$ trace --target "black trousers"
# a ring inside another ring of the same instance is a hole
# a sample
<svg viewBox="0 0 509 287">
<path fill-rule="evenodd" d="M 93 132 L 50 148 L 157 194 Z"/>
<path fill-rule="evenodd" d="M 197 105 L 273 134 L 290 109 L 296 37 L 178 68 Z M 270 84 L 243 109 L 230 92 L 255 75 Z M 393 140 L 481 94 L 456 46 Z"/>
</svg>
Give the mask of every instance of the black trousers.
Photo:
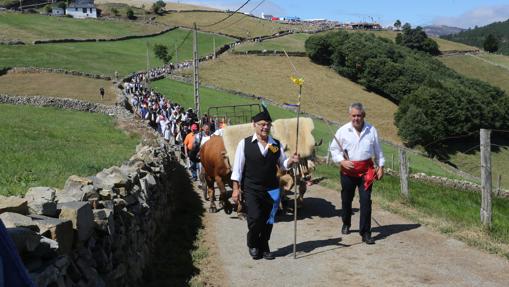
<svg viewBox="0 0 509 287">
<path fill-rule="evenodd" d="M 247 208 L 247 223 L 248 227 L 247 240 L 247 246 L 250 248 L 259 248 L 262 252 L 266 252 L 270 251 L 268 241 L 269 241 L 273 225 L 271 224 L 266 224 L 273 206 L 273 201 L 267 191 L 255 191 L 247 189 L 245 192 L 245 200 Z"/>
<path fill-rule="evenodd" d="M 371 217 L 372 209 L 371 192 L 372 186 L 367 190 L 364 189 L 364 182 L 362 177 L 352 177 L 341 174 L 341 182 L 342 188 L 341 192 L 342 208 L 342 220 L 344 225 L 352 226 L 351 225 L 352 207 L 352 203 L 355 193 L 356 186 L 359 191 L 360 213 L 359 232 L 361 235 L 371 232 Z"/>
</svg>

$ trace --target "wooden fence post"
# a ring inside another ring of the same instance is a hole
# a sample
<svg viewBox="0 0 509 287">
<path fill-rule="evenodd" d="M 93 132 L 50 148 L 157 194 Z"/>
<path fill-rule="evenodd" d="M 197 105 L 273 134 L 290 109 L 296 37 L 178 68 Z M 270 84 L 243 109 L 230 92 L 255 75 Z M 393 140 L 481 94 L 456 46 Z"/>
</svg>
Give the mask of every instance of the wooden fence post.
<svg viewBox="0 0 509 287">
<path fill-rule="evenodd" d="M 331 156 L 330 149 L 331 142 L 330 141 L 328 147 L 327 152 L 326 165 L 330 165 Z"/>
<path fill-rule="evenodd" d="M 400 169 L 400 177 L 401 189 L 401 193 L 404 197 L 408 198 L 409 194 L 408 187 L 408 171 L 409 171 L 407 158 L 405 149 L 399 149 Z"/>
<path fill-rule="evenodd" d="M 492 216 L 492 201 L 491 197 L 492 187 L 491 159 L 491 143 L 490 138 L 491 130 L 485 129 L 480 129 L 480 139 L 481 161 L 481 175 L 482 197 L 481 207 L 480 211 L 480 215 L 481 223 L 486 227 L 491 226 Z"/>
<path fill-rule="evenodd" d="M 391 160 L 392 158 L 391 163 L 391 168 L 394 172 L 395 159 L 394 154 L 391 154 Z"/>
<path fill-rule="evenodd" d="M 499 173 L 497 184 L 497 190 L 496 195 L 499 196 L 501 195 L 501 179 L 502 175 L 500 174 Z"/>
</svg>

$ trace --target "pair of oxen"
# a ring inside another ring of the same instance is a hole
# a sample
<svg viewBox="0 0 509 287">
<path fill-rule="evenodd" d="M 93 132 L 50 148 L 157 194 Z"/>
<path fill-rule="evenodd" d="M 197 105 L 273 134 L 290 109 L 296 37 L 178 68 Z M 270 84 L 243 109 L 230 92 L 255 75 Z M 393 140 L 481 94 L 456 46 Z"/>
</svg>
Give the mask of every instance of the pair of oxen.
<svg viewBox="0 0 509 287">
<path fill-rule="evenodd" d="M 232 167 L 237 145 L 240 140 L 254 134 L 253 125 L 250 123 L 238 125 L 227 126 L 222 137 L 218 136 L 214 136 L 201 147 L 200 153 L 200 157 L 202 165 L 202 171 L 200 175 L 204 198 L 210 202 L 209 212 L 217 212 L 214 183 L 216 184 L 220 192 L 219 201 L 219 209 L 224 209 L 225 213 L 229 214 L 235 209 L 241 218 L 245 209 L 241 199 L 239 205 L 235 206 L 231 204 L 228 198 L 230 197 L 226 190 L 226 185 L 232 186 L 231 179 Z M 297 181 L 299 192 L 297 200 L 300 207 L 302 206 L 304 194 L 311 179 L 311 170 L 315 167 L 313 162 L 315 142 L 312 132 L 314 125 L 312 119 L 308 118 L 299 118 L 299 138 L 297 151 L 301 157 L 301 161 L 297 169 Z M 280 119 L 273 122 L 271 133 L 274 138 L 279 139 L 287 156 L 289 156 L 295 152 L 297 118 L 291 119 Z M 294 186 L 294 168 L 286 172 L 278 171 L 278 176 L 280 180 L 280 187 L 284 197 Z"/>
</svg>

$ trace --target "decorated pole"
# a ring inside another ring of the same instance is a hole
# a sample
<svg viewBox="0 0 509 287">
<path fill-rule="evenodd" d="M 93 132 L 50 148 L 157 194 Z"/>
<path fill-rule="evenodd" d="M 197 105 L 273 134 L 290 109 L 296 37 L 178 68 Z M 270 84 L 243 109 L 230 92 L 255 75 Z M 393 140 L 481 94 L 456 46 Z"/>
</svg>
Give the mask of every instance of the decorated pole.
<svg viewBox="0 0 509 287">
<path fill-rule="evenodd" d="M 296 258 L 297 233 L 297 203 L 299 184 L 298 185 L 299 164 L 293 166 L 294 176 L 294 233 L 293 254 L 295 260 Z M 301 78 L 291 77 L 291 79 L 295 84 L 299 86 L 299 90 L 297 106 L 297 118 L 296 133 L 296 137 L 295 154 L 298 154 L 299 129 L 301 99 L 303 79 Z"/>
</svg>

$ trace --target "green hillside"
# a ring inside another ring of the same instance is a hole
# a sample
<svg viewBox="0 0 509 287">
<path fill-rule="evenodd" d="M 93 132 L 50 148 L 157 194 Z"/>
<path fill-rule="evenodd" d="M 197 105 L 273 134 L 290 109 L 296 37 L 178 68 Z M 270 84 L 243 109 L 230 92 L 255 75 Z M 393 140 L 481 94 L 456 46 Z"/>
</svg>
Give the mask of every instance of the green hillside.
<svg viewBox="0 0 509 287">
<path fill-rule="evenodd" d="M 0 45 L 0 67 L 18 67 L 27 66 L 61 68 L 108 75 L 113 75 L 116 70 L 122 76 L 147 68 L 147 42 L 149 51 L 149 66 L 158 67 L 164 64 L 155 57 L 151 47 L 155 44 L 163 44 L 169 47 L 170 52 L 173 53 L 175 45 L 179 45 L 186 38 L 178 52 L 178 60 L 181 61 L 192 58 L 192 43 L 193 39 L 188 30 L 177 29 L 162 35 L 140 39 L 106 42 L 60 43 L 56 44 L 28 45 L 15 46 L 9 45 Z M 213 38 L 215 38 L 216 47 L 232 42 L 232 38 L 204 33 L 199 33 L 198 38 L 199 55 L 205 55 L 213 53 Z"/>
<path fill-rule="evenodd" d="M 235 14 L 224 22 L 208 27 L 207 26 L 225 18 L 228 14 L 224 12 L 214 11 L 207 12 L 190 12 L 170 13 L 162 17 L 157 18 L 156 22 L 174 26 L 192 27 L 195 22 L 201 31 L 212 32 L 218 32 L 242 38 L 249 38 L 274 34 L 280 31 L 293 30 L 299 31 L 308 30 L 314 30 L 318 28 L 299 24 L 286 24 L 269 21 L 239 13 Z"/>
<path fill-rule="evenodd" d="M 6 12 L 0 12 L 0 41 L 20 40 L 26 43 L 30 43 L 35 40 L 48 39 L 65 39 L 69 38 L 80 39 L 98 39 L 115 38 L 133 35 L 138 35 L 153 34 L 166 29 L 161 25 L 153 25 L 140 22 L 119 20 L 121 21 L 89 19 L 76 19 L 64 17 L 55 17 L 33 14 L 26 14 Z"/>
<path fill-rule="evenodd" d="M 120 164 L 135 152 L 135 147 L 139 142 L 139 136 L 129 135 L 115 127 L 114 119 L 106 115 L 27 106 L 1 105 L 0 107 L 0 135 L 1 133 L 0 156 L 2 163 L 0 167 L 0 195 L 8 195 L 23 194 L 32 186 L 49 186 L 62 188 L 68 177 L 73 174 L 85 176 L 91 175 L 107 167 Z"/>
<path fill-rule="evenodd" d="M 453 35 L 442 36 L 443 39 L 445 39 L 470 45 L 482 48 L 485 39 L 490 33 L 499 39 L 499 48 L 498 52 L 503 53 L 501 54 L 509 55 L 509 19 L 503 22 L 496 22 L 485 26 L 467 30 Z"/>
</svg>

